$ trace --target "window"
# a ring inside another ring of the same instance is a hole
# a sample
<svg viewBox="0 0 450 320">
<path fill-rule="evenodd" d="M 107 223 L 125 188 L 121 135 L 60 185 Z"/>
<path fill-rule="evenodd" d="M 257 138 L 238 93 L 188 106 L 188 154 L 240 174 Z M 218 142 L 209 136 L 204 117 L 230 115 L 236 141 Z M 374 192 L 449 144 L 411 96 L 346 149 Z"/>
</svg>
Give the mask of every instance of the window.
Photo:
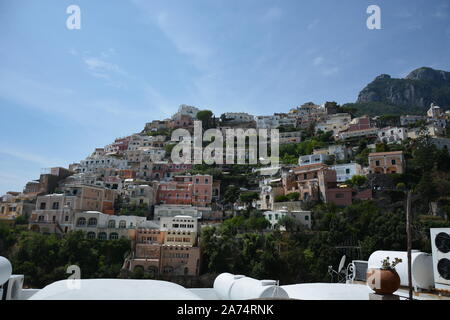
<svg viewBox="0 0 450 320">
<path fill-rule="evenodd" d="M 57 221 L 56 220 L 56 216 L 53 216 L 52 219 L 53 222 Z"/>
<path fill-rule="evenodd" d="M 38 221 L 44 221 L 44 217 L 45 216 L 41 215 L 38 217 Z"/>
<path fill-rule="evenodd" d="M 108 228 L 115 228 L 116 225 L 116 221 L 114 220 L 109 220 L 108 223 Z"/>
<path fill-rule="evenodd" d="M 309 216 L 306 216 L 304 217 L 305 221 L 309 221 Z"/>
<path fill-rule="evenodd" d="M 109 237 L 110 240 L 117 240 L 119 238 L 117 233 L 111 233 Z"/>
<path fill-rule="evenodd" d="M 88 222 L 88 226 L 93 227 L 91 226 L 96 226 L 97 224 L 97 219 L 95 218 L 89 218 Z"/>
<path fill-rule="evenodd" d="M 392 159 L 391 162 L 392 165 L 395 165 L 396 164 L 396 160 L 394 159 Z"/>
<path fill-rule="evenodd" d="M 347 168 L 346 170 L 346 174 L 350 174 L 350 169 Z"/>
<path fill-rule="evenodd" d="M 376 160 L 375 163 L 376 166 L 380 166 L 380 161 L 378 160 Z"/>
<path fill-rule="evenodd" d="M 101 240 L 106 240 L 107 238 L 107 234 L 104 232 L 100 232 L 98 235 L 98 239 Z"/>
<path fill-rule="evenodd" d="M 40 204 L 40 210 L 45 210 L 46 206 L 46 204 L 47 203 L 43 202 L 41 203 Z"/>
<path fill-rule="evenodd" d="M 126 228 L 126 221 L 125 220 L 121 220 L 119 223 L 119 228 Z"/>
<path fill-rule="evenodd" d="M 86 219 L 83 217 L 79 218 L 78 218 L 76 226 L 77 225 L 79 227 L 85 226 L 86 224 Z"/>
<path fill-rule="evenodd" d="M 59 202 L 53 202 L 52 209 L 54 210 L 58 210 L 59 208 Z"/>
<path fill-rule="evenodd" d="M 96 236 L 95 232 L 88 232 L 87 234 L 87 238 L 90 239 L 95 239 L 96 237 Z"/>
<path fill-rule="evenodd" d="M 69 216 L 65 216 L 65 220 L 66 222 L 69 221 Z"/>
</svg>

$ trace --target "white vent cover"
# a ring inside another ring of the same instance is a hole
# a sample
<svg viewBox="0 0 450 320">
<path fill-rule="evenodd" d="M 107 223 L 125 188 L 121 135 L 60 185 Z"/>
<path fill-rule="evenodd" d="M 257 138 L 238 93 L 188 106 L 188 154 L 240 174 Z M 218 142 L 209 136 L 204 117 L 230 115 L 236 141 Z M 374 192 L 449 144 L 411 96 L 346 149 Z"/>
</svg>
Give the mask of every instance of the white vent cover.
<svg viewBox="0 0 450 320">
<path fill-rule="evenodd" d="M 435 288 L 449 290 L 450 288 L 450 228 L 431 228 L 430 231 L 432 252 L 433 256 L 433 265 Z"/>
</svg>

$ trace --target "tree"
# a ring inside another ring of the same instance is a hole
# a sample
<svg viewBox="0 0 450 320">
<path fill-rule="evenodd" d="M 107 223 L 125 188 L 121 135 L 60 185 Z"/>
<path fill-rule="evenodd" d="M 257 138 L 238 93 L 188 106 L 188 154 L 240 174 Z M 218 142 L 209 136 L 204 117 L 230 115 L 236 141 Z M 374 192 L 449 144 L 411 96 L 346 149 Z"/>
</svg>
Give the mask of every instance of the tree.
<svg viewBox="0 0 450 320">
<path fill-rule="evenodd" d="M 257 192 L 244 192 L 240 194 L 240 201 L 246 204 L 248 208 L 249 207 L 252 207 L 253 200 L 254 201 L 259 199 L 259 193 Z"/>
<path fill-rule="evenodd" d="M 289 201 L 298 201 L 300 196 L 300 193 L 298 192 L 293 192 L 286 195 L 286 197 L 287 197 Z"/>
<path fill-rule="evenodd" d="M 287 196 L 283 195 L 277 195 L 276 197 L 275 195 L 274 201 L 277 202 L 284 202 L 289 201 L 289 198 Z"/>
<path fill-rule="evenodd" d="M 208 110 L 203 110 L 198 112 L 196 117 L 197 117 L 198 120 L 202 121 L 202 126 L 203 130 L 206 130 L 212 127 L 213 121 L 212 122 L 213 115 L 212 111 Z"/>
<path fill-rule="evenodd" d="M 288 215 L 285 215 L 278 220 L 278 225 L 284 227 L 286 231 L 290 232 L 297 231 L 301 226 L 301 225 L 295 218 Z"/>
<path fill-rule="evenodd" d="M 362 186 L 367 183 L 368 179 L 366 176 L 362 175 L 353 175 L 351 179 L 347 180 L 346 183 L 352 186 Z"/>
<path fill-rule="evenodd" d="M 240 189 L 237 187 L 233 185 L 231 185 L 227 187 L 227 188 L 224 195 L 224 201 L 229 204 L 233 204 L 239 199 L 240 193 Z"/>
</svg>

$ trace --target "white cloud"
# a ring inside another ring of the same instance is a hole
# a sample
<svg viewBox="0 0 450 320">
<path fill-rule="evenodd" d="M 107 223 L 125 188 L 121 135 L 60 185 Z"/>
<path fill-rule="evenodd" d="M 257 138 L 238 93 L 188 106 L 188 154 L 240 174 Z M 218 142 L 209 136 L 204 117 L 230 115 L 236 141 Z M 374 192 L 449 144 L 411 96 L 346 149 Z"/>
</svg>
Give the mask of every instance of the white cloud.
<svg viewBox="0 0 450 320">
<path fill-rule="evenodd" d="M 16 158 L 21 160 L 35 163 L 40 165 L 44 167 L 50 167 L 54 166 L 61 165 L 65 162 L 64 161 L 57 159 L 52 159 L 43 157 L 43 156 L 24 151 L 11 148 L 12 147 L 2 147 L 0 150 L 0 154 L 2 154 Z"/>
<path fill-rule="evenodd" d="M 262 17 L 262 21 L 268 22 L 271 21 L 279 20 L 282 16 L 282 11 L 280 8 L 276 7 L 272 7 L 267 10 L 264 13 Z"/>
<path fill-rule="evenodd" d="M 319 19 L 315 19 L 307 25 L 307 30 L 311 30 L 315 29 L 318 25 L 320 21 Z"/>
<path fill-rule="evenodd" d="M 167 12 L 159 11 L 154 16 L 156 24 L 163 33 L 173 44 L 180 53 L 189 55 L 197 59 L 204 59 L 209 57 L 212 53 L 212 49 L 202 41 L 199 40 L 199 35 L 195 36 L 190 32 L 187 29 L 184 25 L 177 22 L 177 18 L 169 15 Z"/>
<path fill-rule="evenodd" d="M 320 56 L 319 56 L 315 58 L 314 57 L 313 64 L 314 66 L 318 66 L 322 64 L 324 62 L 324 58 Z"/>
<path fill-rule="evenodd" d="M 322 70 L 322 74 L 326 76 L 329 76 L 337 74 L 339 71 L 340 70 L 339 67 L 334 66 L 336 67 L 327 68 Z"/>
</svg>

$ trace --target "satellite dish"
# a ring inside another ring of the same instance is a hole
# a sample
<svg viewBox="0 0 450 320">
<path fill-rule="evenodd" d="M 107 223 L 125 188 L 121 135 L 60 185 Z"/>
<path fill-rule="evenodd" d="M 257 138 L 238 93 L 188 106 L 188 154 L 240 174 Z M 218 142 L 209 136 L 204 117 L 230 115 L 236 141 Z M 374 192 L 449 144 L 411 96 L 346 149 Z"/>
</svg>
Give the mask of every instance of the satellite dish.
<svg viewBox="0 0 450 320">
<path fill-rule="evenodd" d="M 345 263 L 346 257 L 347 256 L 343 255 L 340 262 L 338 269 L 338 273 L 339 271 L 340 273 L 343 268 Z"/>
</svg>

